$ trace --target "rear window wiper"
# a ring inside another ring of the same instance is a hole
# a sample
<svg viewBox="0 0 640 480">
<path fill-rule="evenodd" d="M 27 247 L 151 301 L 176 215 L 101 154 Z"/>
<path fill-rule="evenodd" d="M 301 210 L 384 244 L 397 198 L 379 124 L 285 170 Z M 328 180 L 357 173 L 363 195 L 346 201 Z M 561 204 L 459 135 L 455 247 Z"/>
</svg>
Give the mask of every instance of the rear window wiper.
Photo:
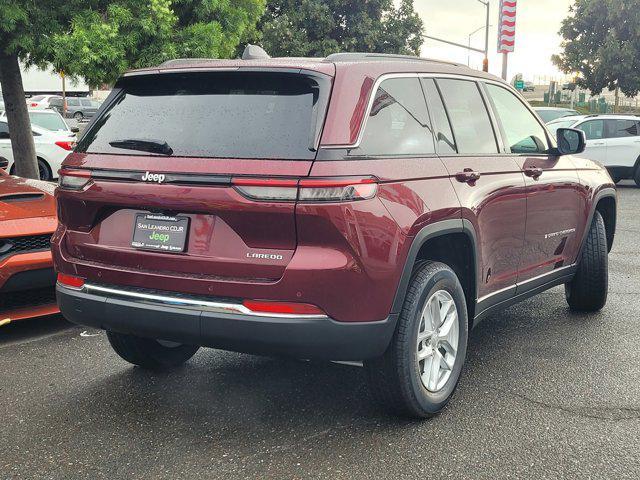
<svg viewBox="0 0 640 480">
<path fill-rule="evenodd" d="M 161 154 L 169 156 L 173 154 L 173 151 L 166 141 L 151 139 L 133 139 L 122 139 L 111 141 L 110 140 L 109 145 L 115 148 L 142 151 Z"/>
</svg>

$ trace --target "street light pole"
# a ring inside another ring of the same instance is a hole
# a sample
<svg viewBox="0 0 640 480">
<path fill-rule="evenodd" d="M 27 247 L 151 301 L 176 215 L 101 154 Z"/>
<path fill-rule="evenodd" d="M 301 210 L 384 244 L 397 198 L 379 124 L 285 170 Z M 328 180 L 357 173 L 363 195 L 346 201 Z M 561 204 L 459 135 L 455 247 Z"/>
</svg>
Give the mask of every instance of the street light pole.
<svg viewBox="0 0 640 480">
<path fill-rule="evenodd" d="M 485 6 L 486 10 L 486 20 L 485 29 L 486 27 L 485 36 L 485 51 L 484 49 L 485 57 L 483 63 L 483 71 L 488 72 L 488 60 L 489 38 L 489 32 L 490 24 L 489 26 L 490 18 L 490 4 L 489 0 L 476 0 Z"/>
<path fill-rule="evenodd" d="M 467 47 L 469 51 L 468 54 L 468 66 L 470 66 L 470 53 L 473 49 L 471 47 L 471 39 L 473 35 L 482 30 L 487 28 L 486 26 L 482 26 L 472 32 L 468 35 L 468 47 Z M 485 43 L 485 49 L 484 51 L 480 51 L 480 53 L 484 53 L 486 59 L 486 41 Z M 491 25 L 489 25 L 490 29 Z"/>
</svg>

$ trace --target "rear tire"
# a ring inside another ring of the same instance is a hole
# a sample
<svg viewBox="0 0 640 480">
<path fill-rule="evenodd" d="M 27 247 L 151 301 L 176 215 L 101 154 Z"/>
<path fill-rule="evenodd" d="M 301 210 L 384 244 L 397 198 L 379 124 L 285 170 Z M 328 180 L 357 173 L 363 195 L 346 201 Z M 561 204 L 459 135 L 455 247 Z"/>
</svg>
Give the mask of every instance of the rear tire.
<svg viewBox="0 0 640 480">
<path fill-rule="evenodd" d="M 468 332 L 468 320 L 464 293 L 456 274 L 446 265 L 438 262 L 428 261 L 418 266 L 413 275 L 391 344 L 382 357 L 364 362 L 372 394 L 377 403 L 391 413 L 417 418 L 427 418 L 436 415 L 447 405 L 457 386 L 466 355 Z"/>
<path fill-rule="evenodd" d="M 636 167 L 634 178 L 636 185 L 640 187 L 640 165 Z"/>
<path fill-rule="evenodd" d="M 78 111 L 79 112 L 74 113 L 73 118 L 78 122 L 82 121 L 84 117 L 83 113 Z"/>
<path fill-rule="evenodd" d="M 171 345 L 171 342 L 166 342 L 107 331 L 107 337 L 114 351 L 122 358 L 128 362 L 145 369 L 154 370 L 163 370 L 177 367 L 189 360 L 198 350 L 198 346 L 185 345 L 179 344 Z"/>
<path fill-rule="evenodd" d="M 578 265 L 578 269 L 572 281 L 564 285 L 567 302 L 572 310 L 584 312 L 594 312 L 603 308 L 606 303 L 608 290 L 608 254 L 605 224 L 600 212 L 596 211 L 594 215 Z"/>
</svg>

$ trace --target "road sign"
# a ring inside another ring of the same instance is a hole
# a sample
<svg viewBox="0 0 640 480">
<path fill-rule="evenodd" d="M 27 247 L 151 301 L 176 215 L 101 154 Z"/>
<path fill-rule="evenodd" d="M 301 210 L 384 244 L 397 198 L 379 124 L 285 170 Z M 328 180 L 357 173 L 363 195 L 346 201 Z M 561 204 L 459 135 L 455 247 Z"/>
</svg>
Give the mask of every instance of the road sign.
<svg viewBox="0 0 640 480">
<path fill-rule="evenodd" d="M 524 88 L 524 81 L 522 80 L 517 80 L 515 83 L 515 88 L 518 90 L 523 90 Z"/>
</svg>

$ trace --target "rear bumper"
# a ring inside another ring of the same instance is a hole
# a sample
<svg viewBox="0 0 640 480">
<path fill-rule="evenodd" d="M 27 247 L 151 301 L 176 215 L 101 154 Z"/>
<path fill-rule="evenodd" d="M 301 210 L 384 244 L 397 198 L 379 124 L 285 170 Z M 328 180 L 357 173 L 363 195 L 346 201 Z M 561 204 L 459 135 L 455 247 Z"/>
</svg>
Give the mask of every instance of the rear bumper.
<svg viewBox="0 0 640 480">
<path fill-rule="evenodd" d="M 248 353 L 332 360 L 356 361 L 374 358 L 383 354 L 391 340 L 397 318 L 396 314 L 380 322 L 337 322 L 327 317 L 317 318 L 277 317 L 215 312 L 196 305 L 173 305 L 135 298 L 127 298 L 116 295 L 80 291 L 57 285 L 56 289 L 58 304 L 65 317 L 73 323 L 132 335 Z"/>
</svg>

